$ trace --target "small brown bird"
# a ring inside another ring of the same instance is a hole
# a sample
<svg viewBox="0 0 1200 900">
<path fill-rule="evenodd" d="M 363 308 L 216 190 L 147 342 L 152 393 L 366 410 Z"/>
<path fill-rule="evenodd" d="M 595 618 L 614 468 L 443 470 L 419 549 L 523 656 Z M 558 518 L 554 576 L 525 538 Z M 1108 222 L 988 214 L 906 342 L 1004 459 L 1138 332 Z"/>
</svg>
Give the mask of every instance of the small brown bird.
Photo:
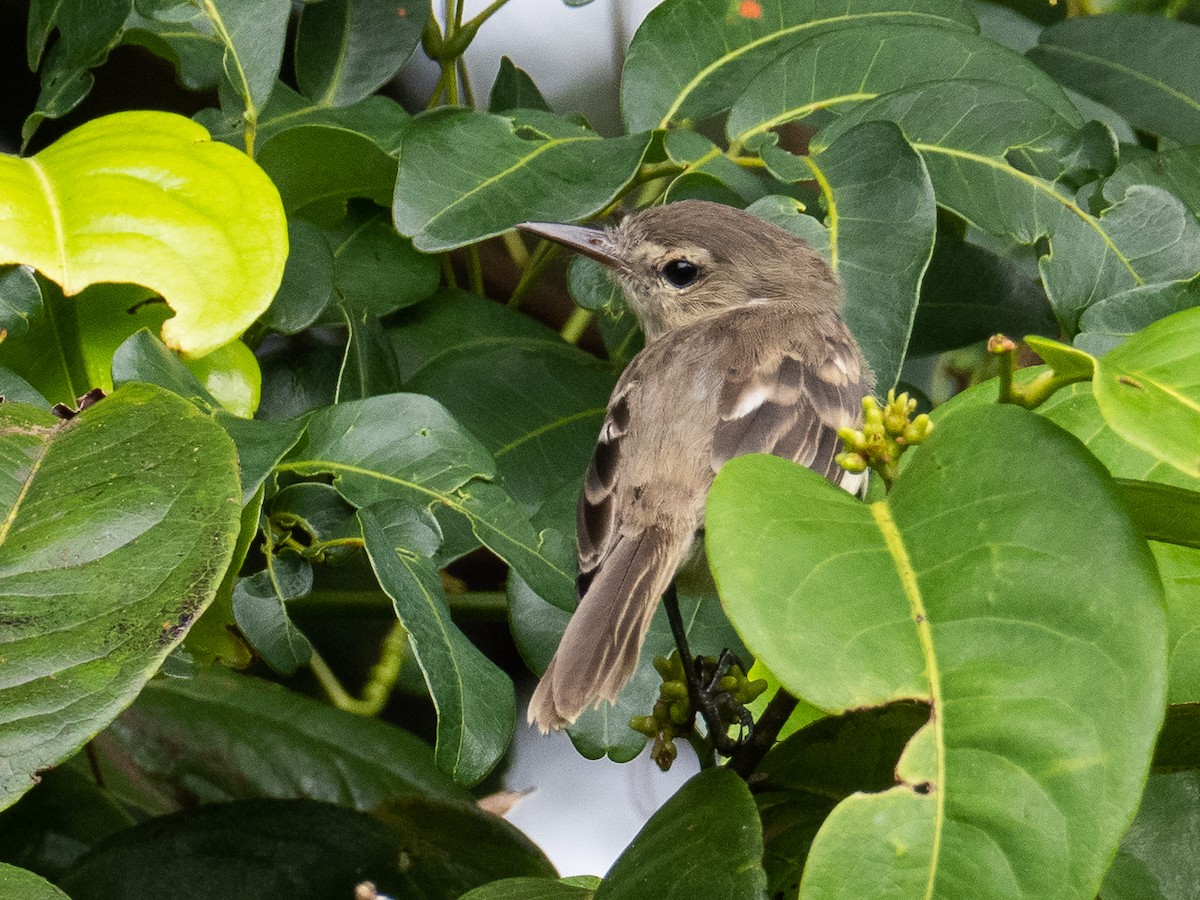
<svg viewBox="0 0 1200 900">
<path fill-rule="evenodd" d="M 862 486 L 863 476 L 849 474 L 833 461 L 840 448 L 837 428 L 861 423 L 861 399 L 872 390 L 873 376 L 840 314 L 842 292 L 833 272 L 818 253 L 799 238 L 746 212 L 710 202 L 683 201 L 634 213 L 613 230 L 531 222 L 520 226 L 524 231 L 572 247 L 609 267 L 641 324 L 648 344 L 625 369 L 611 397 L 578 507 L 578 606 L 531 701 L 527 718 L 544 732 L 571 724 L 587 707 L 615 699 L 636 668 L 643 639 L 657 605 L 687 557 L 703 520 L 707 493 L 719 468 L 733 456 L 762 452 L 794 460 L 853 492 Z"/>
</svg>

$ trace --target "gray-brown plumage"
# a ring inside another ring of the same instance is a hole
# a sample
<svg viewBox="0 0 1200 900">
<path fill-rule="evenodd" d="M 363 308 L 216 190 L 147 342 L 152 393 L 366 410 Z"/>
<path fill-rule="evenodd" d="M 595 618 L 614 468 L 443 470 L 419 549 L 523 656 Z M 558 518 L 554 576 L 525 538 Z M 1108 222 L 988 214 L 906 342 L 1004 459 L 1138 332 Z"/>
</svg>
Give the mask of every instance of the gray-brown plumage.
<svg viewBox="0 0 1200 900">
<path fill-rule="evenodd" d="M 743 211 L 707 202 L 685 201 L 638 212 L 610 231 L 530 222 L 522 229 L 567 245 L 608 264 L 643 327 L 648 345 L 626 368 L 612 395 L 578 507 L 578 606 L 531 701 L 527 718 L 544 732 L 572 723 L 587 707 L 615 699 L 636 668 L 643 639 L 658 602 L 688 555 L 703 518 L 706 496 L 717 470 L 733 456 L 761 452 L 792 459 L 853 491 L 862 483 L 833 462 L 840 445 L 837 428 L 861 421 L 861 398 L 872 389 L 872 377 L 854 339 L 840 317 L 841 289 L 825 261 L 802 240 Z"/>
</svg>

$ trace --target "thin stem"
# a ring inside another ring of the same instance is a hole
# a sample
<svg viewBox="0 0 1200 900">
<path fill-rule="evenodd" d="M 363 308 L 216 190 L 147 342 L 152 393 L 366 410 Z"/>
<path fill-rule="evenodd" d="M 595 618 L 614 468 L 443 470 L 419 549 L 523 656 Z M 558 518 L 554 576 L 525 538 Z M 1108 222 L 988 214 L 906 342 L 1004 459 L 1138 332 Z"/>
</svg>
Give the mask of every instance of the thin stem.
<svg viewBox="0 0 1200 900">
<path fill-rule="evenodd" d="M 317 650 L 313 647 L 310 659 L 310 667 L 319 684 L 332 704 L 336 707 L 343 710 L 358 713 L 362 711 L 364 704 L 348 692 Z"/>
<path fill-rule="evenodd" d="M 781 687 L 773 696 L 763 713 L 755 724 L 750 740 L 737 749 L 727 764 L 728 768 L 747 780 L 774 744 L 779 733 L 797 705 L 797 699 Z"/>
<path fill-rule="evenodd" d="M 465 61 L 465 57 L 461 56 L 457 60 L 457 72 L 462 91 L 462 95 L 466 106 L 470 108 L 475 108 L 475 103 L 474 94 L 470 82 L 468 70 Z"/>
<path fill-rule="evenodd" d="M 468 263 L 468 278 L 471 292 L 481 297 L 485 296 L 482 267 L 478 245 L 472 244 L 467 247 Z"/>
<path fill-rule="evenodd" d="M 507 230 L 500 236 L 513 262 L 518 266 L 524 268 L 528 263 L 530 255 L 524 242 L 516 230 Z"/>
<path fill-rule="evenodd" d="M 491 4 L 470 20 L 463 27 L 466 29 L 477 29 L 489 18 L 506 4 L 509 0 L 495 0 Z"/>
<path fill-rule="evenodd" d="M 442 274 L 447 287 L 454 288 L 458 287 L 457 279 L 454 272 L 449 252 L 441 254 L 441 260 Z"/>
<path fill-rule="evenodd" d="M 593 311 L 576 306 L 568 320 L 561 329 L 560 334 L 564 341 L 575 346 L 583 336 L 594 317 Z"/>
<path fill-rule="evenodd" d="M 509 306 L 514 309 L 518 308 L 529 290 L 554 259 L 558 256 L 560 249 L 558 245 L 545 240 L 539 242 L 523 272 L 508 302 Z"/>
</svg>

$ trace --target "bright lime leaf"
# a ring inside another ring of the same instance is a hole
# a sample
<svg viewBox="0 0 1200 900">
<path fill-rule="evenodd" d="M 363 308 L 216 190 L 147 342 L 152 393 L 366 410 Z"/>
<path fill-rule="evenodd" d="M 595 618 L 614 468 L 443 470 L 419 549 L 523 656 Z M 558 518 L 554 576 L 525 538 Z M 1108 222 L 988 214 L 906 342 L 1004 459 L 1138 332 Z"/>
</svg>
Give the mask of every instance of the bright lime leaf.
<svg viewBox="0 0 1200 900">
<path fill-rule="evenodd" d="M 411 734 L 379 720 L 343 711 L 260 679 L 216 671 L 190 679 L 159 679 L 148 684 L 135 703 L 95 740 L 106 783 L 133 774 L 138 794 L 124 797 L 144 809 L 166 812 L 178 807 L 177 787 L 182 784 L 201 802 L 221 802 L 258 797 L 315 799 L 367 812 L 396 797 L 415 794 L 451 800 L 468 800 L 468 795 L 435 767 L 431 748 Z"/>
<path fill-rule="evenodd" d="M 742 4 L 721 0 L 668 0 L 651 11 L 633 38 L 622 74 L 622 108 L 627 130 L 633 132 L 708 117 L 728 107 L 755 73 L 783 53 L 824 31 L 878 24 L 924 24 L 962 30 L 976 30 L 975 19 L 964 5 L 946 0 L 770 0 Z"/>
<path fill-rule="evenodd" d="M 641 900 L 648 897 L 703 897 L 707 900 L 758 900 L 766 889 L 766 877 L 762 867 L 763 835 L 755 804 L 746 783 L 730 770 L 711 769 L 694 776 L 654 814 L 614 864 L 595 894 L 598 900 Z"/>
<path fill-rule="evenodd" d="M 211 600 L 234 550 L 240 501 L 234 446 L 222 430 L 188 402 L 150 385 L 126 386 L 67 422 L 20 404 L 2 404 L 5 527 L 0 534 L 0 636 L 8 679 L 0 694 L 5 714 L 0 729 L 0 754 L 8 760 L 1 795 L 6 806 L 32 785 L 35 771 L 65 759 L 116 716 L 133 698 Z"/>
<path fill-rule="evenodd" d="M 915 87 L 858 106 L 819 133 L 812 146 L 817 152 L 857 123 L 881 118 L 896 122 L 925 161 L 939 202 L 982 229 L 1030 244 L 1046 236 L 1050 252 L 1041 256 L 1040 269 L 1047 293 L 1062 324 L 1073 334 L 1081 312 L 1097 301 L 1140 284 L 1192 277 L 1200 267 L 1200 224 L 1174 197 L 1160 189 L 1136 185 L 1098 218 L 1078 206 L 1073 189 L 1024 171 L 1061 153 L 1077 130 L 1076 124 L 1014 87 L 981 81 L 955 81 Z"/>
<path fill-rule="evenodd" d="M 394 76 L 416 49 L 429 16 L 429 5 L 422 2 L 398 2 L 394 0 L 327 0 L 321 3 L 306 5 L 300 18 L 295 45 L 297 82 L 302 92 L 322 106 L 345 106 L 371 95 Z"/>
<path fill-rule="evenodd" d="M 1200 73 L 1192 62 L 1200 56 L 1200 29 L 1191 24 L 1153 16 L 1109 15 L 1071 18 L 1043 30 L 1037 47 L 1028 52 L 1030 59 L 1068 86 L 1113 108 L 1137 128 L 1188 143 L 1200 141 Z"/>
<path fill-rule="evenodd" d="M 600 211 L 633 177 L 652 139 L 648 132 L 604 140 L 592 130 L 546 112 L 525 109 L 517 119 L 462 109 L 440 109 L 415 118 L 403 136 L 393 207 L 394 221 L 399 232 L 411 236 L 416 247 L 425 251 L 446 250 L 494 236 L 524 221 L 573 221 Z"/>
<path fill-rule="evenodd" d="M 261 395 L 261 371 L 253 352 L 240 340 L 235 339 L 201 358 L 185 360 L 184 363 L 205 389 L 230 413 L 243 418 L 251 418 L 258 407 Z"/>
<path fill-rule="evenodd" d="M 1148 548 L 1124 512 L 1112 481 L 1074 439 L 1033 413 L 1003 405 L 948 414 L 907 466 L 887 500 L 864 505 L 803 468 L 769 456 L 730 461 L 719 475 L 709 500 L 706 541 L 723 602 L 751 651 L 794 692 L 830 710 L 871 707 L 907 697 L 932 703 L 931 721 L 911 740 L 897 768 L 897 784 L 881 794 L 851 796 L 837 807 L 818 833 L 805 871 L 803 897 L 875 897 L 900 889 L 904 896 L 961 897 L 966 884 L 977 898 L 1092 897 L 1138 800 L 1163 710 L 1166 667 L 1161 588 Z M 1105 535 L 1105 553 L 1093 553 L 1096 533 Z M 1021 858 L 1019 871 L 1004 861 Z"/>
<path fill-rule="evenodd" d="M 896 383 L 916 311 L 921 280 L 933 250 L 936 228 L 936 204 L 923 161 L 891 123 L 874 122 L 848 132 L 817 155 L 797 157 L 772 145 L 763 148 L 764 160 L 776 176 L 788 181 L 817 179 L 828 214 L 830 263 L 846 287 L 844 316 L 876 375 L 878 388 L 885 391 Z"/>
<path fill-rule="evenodd" d="M 32 158 L 0 157 L 0 261 L 30 264 L 72 295 L 97 282 L 129 282 L 145 286 L 160 294 L 177 314 L 162 325 L 163 340 L 172 348 L 199 357 L 241 334 L 266 308 L 280 282 L 287 248 L 285 220 L 276 190 L 257 165 L 228 146 L 210 141 L 206 130 L 182 117 L 162 112 L 124 112 L 87 122 Z"/>
<path fill-rule="evenodd" d="M 473 645 L 452 622 L 437 570 L 431 560 L 392 540 L 369 509 L 359 512 L 366 549 L 382 589 L 392 598 L 397 616 L 407 631 L 438 713 L 438 733 L 435 754 L 438 766 L 462 784 L 474 785 L 493 768 L 509 744 L 515 721 L 515 700 L 511 680 Z"/>
<path fill-rule="evenodd" d="M 1153 324 L 1098 360 L 1094 389 L 1101 413 L 1111 428 L 1136 446 L 1193 477 L 1200 477 L 1200 307 L 1177 313 Z"/>
<path fill-rule="evenodd" d="M 71 900 L 66 894 L 41 877 L 29 871 L 5 864 L 0 863 L 0 895 L 25 900 Z"/>
</svg>

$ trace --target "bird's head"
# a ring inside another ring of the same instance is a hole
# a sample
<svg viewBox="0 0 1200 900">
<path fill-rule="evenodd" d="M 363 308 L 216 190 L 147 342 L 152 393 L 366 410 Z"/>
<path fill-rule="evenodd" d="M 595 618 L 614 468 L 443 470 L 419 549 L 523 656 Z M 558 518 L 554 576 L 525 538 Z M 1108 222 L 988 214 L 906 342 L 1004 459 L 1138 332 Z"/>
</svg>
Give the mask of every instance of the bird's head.
<svg viewBox="0 0 1200 900">
<path fill-rule="evenodd" d="M 837 279 L 822 257 L 803 240 L 749 213 L 713 202 L 686 200 L 644 210 L 626 217 L 617 227 L 604 229 L 546 223 L 526 223 L 519 226 L 523 231 L 568 246 L 607 265 L 638 318 L 649 342 L 667 331 L 728 308 L 783 299 L 811 306 L 815 313 L 838 309 L 841 294 Z"/>
</svg>

